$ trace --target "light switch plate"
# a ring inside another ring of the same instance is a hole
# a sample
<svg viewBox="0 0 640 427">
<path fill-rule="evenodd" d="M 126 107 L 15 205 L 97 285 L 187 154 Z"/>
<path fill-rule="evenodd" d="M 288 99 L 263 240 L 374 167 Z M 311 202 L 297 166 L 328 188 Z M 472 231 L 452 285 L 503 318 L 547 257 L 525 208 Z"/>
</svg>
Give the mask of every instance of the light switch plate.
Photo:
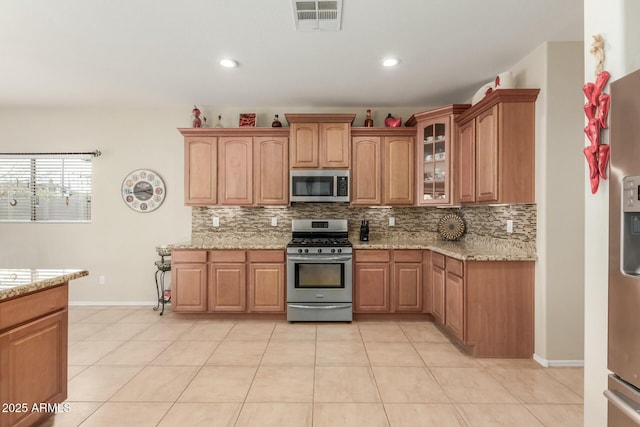
<svg viewBox="0 0 640 427">
<path fill-rule="evenodd" d="M 271 226 L 276 227 L 278 222 L 278 221 L 277 217 L 272 217 L 271 220 Z"/>
<path fill-rule="evenodd" d="M 213 227 L 218 227 L 220 226 L 219 217 L 213 217 Z"/>
<path fill-rule="evenodd" d="M 509 233 L 513 233 L 513 220 L 507 220 L 506 223 L 506 232 Z"/>
<path fill-rule="evenodd" d="M 395 226 L 395 217 L 389 217 L 389 226 Z"/>
</svg>

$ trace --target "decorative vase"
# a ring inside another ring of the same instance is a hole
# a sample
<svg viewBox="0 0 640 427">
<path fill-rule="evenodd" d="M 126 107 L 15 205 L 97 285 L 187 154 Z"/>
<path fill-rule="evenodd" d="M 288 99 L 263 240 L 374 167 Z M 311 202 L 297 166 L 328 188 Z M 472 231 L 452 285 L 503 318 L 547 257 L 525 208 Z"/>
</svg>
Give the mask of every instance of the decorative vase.
<svg viewBox="0 0 640 427">
<path fill-rule="evenodd" d="M 401 127 L 402 119 L 400 118 L 397 119 L 393 117 L 391 113 L 390 112 L 385 120 L 385 126 L 388 127 Z"/>
<path fill-rule="evenodd" d="M 279 121 L 279 117 L 278 114 L 276 114 L 272 122 L 272 127 L 282 127 L 282 123 Z"/>
<path fill-rule="evenodd" d="M 371 117 L 371 110 L 369 109 L 367 109 L 367 113 L 366 118 L 364 122 L 364 127 L 374 127 L 374 123 L 372 118 Z"/>
<path fill-rule="evenodd" d="M 222 128 L 224 127 L 221 122 L 221 115 L 218 115 L 218 120 L 215 126 L 215 128 Z"/>
</svg>

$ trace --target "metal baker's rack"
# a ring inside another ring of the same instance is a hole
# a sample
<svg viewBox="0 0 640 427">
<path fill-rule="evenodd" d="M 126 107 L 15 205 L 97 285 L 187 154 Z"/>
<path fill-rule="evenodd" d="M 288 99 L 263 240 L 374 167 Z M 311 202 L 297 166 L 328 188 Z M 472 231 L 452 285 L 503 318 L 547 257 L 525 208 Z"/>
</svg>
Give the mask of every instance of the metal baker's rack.
<svg viewBox="0 0 640 427">
<path fill-rule="evenodd" d="M 159 261 L 155 261 L 155 265 L 157 269 L 155 273 L 155 279 L 157 294 L 157 303 L 153 310 L 158 311 L 162 307 L 159 314 L 163 316 L 165 305 L 171 302 L 171 290 L 165 288 L 165 276 L 166 272 L 171 271 L 171 260 L 164 259 L 171 256 L 171 247 L 167 246 L 157 246 L 156 251 L 161 258 Z"/>
</svg>

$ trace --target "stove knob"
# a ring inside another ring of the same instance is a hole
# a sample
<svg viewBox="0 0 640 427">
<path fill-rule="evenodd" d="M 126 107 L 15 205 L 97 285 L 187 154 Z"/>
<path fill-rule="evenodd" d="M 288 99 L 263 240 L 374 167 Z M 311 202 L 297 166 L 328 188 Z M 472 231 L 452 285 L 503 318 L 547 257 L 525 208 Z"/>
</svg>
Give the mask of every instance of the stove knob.
<svg viewBox="0 0 640 427">
<path fill-rule="evenodd" d="M 308 253 L 310 251 L 308 249 L 304 249 L 304 253 Z"/>
<path fill-rule="evenodd" d="M 335 249 L 331 249 L 331 253 L 335 253 Z"/>
<path fill-rule="evenodd" d="M 337 249 L 337 252 L 340 253 L 342 252 L 342 249 Z"/>
<path fill-rule="evenodd" d="M 299 250 L 296 252 L 301 253 L 304 251 L 302 249 L 297 249 Z"/>
<path fill-rule="evenodd" d="M 322 249 L 318 249 L 317 251 L 318 253 L 322 253 Z"/>
</svg>

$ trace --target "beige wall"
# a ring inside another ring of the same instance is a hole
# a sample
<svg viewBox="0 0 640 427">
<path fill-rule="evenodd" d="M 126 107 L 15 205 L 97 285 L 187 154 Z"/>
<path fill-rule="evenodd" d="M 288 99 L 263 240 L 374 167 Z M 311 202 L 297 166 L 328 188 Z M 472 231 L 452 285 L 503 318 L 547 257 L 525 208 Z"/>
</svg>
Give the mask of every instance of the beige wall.
<svg viewBox="0 0 640 427">
<path fill-rule="evenodd" d="M 580 364 L 583 359 L 584 315 L 583 292 L 584 266 L 583 249 L 584 237 L 584 214 L 577 208 L 584 204 L 584 194 L 575 188 L 582 188 L 583 162 L 581 150 L 583 146 L 581 72 L 583 65 L 583 42 L 567 42 L 563 43 L 546 43 L 540 46 L 511 69 L 518 87 L 541 87 L 536 106 L 536 183 L 538 254 L 536 269 L 535 311 L 536 315 L 535 354 L 540 363 L 553 365 Z"/>
</svg>

